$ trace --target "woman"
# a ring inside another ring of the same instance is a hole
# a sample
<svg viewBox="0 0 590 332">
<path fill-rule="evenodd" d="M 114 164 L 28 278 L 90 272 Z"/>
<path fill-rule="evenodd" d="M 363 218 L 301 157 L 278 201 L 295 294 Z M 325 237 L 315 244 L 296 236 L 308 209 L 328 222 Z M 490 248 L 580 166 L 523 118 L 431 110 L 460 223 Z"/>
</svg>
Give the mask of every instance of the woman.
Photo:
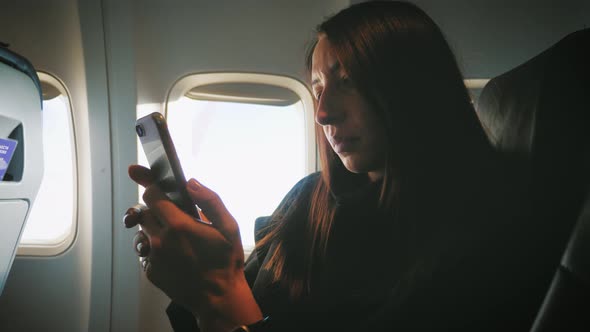
<svg viewBox="0 0 590 332">
<path fill-rule="evenodd" d="M 150 244 L 139 252 L 147 258 L 145 268 L 148 278 L 176 302 L 197 316 L 201 331 L 230 331 L 242 325 L 255 324 L 250 330 L 286 331 L 291 330 L 495 330 L 506 327 L 528 327 L 530 317 L 513 317 L 511 305 L 523 304 L 511 297 L 511 279 L 498 271 L 512 263 L 509 253 L 515 243 L 513 237 L 507 236 L 504 228 L 509 222 L 509 199 L 499 200 L 505 189 L 492 175 L 499 164 L 477 119 L 452 52 L 436 24 L 419 7 L 403 2 L 368 2 L 350 6 L 321 24 L 307 62 L 313 93 L 316 99 L 316 129 L 323 171 L 304 178 L 291 191 L 276 210 L 248 262 L 245 264 L 238 226 L 217 195 L 193 179 L 187 185 L 190 194 L 214 227 L 195 222 L 168 201 L 150 180 L 149 170 L 133 165 L 129 171 L 131 178 L 147 188 L 144 199 L 149 209 L 128 212 L 126 226 L 142 225 Z"/>
</svg>

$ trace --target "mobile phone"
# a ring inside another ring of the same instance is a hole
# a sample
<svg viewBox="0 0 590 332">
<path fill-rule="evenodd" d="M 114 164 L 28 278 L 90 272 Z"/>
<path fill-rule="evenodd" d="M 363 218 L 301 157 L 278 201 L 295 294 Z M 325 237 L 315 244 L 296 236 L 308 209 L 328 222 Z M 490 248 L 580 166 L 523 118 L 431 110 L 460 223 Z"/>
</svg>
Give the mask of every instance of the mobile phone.
<svg viewBox="0 0 590 332">
<path fill-rule="evenodd" d="M 154 112 L 137 120 L 135 130 L 140 140 L 151 170 L 157 184 L 167 197 L 181 209 L 198 220 L 201 220 L 197 207 L 193 202 L 186 189 L 186 180 L 183 172 L 172 140 L 164 116 L 158 112 Z"/>
</svg>

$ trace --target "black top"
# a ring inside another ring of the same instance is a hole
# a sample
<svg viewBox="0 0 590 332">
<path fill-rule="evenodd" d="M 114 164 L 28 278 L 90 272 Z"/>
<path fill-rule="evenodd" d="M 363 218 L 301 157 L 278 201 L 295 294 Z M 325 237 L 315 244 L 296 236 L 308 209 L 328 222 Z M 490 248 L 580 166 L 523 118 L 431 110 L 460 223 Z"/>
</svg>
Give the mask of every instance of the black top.
<svg viewBox="0 0 590 332">
<path fill-rule="evenodd" d="M 337 209 L 325 260 L 314 264 L 310 294 L 296 301 L 289 299 L 288 290 L 280 285 L 272 283 L 269 271 L 260 268 L 268 257 L 265 252 L 258 251 L 251 255 L 246 265 L 246 272 L 252 283 L 252 291 L 264 314 L 272 318 L 273 327 L 278 331 L 294 328 L 307 331 L 327 324 L 334 328 L 340 325 L 356 325 L 370 317 L 385 299 L 387 294 L 384 290 L 390 286 L 394 276 L 393 265 L 386 262 L 390 255 L 392 226 L 376 209 L 379 186 L 361 182 L 356 189 L 335 194 Z M 307 223 L 311 193 L 320 177 L 318 172 L 300 181 L 283 200 L 273 217 L 281 220 L 269 220 L 270 225 L 276 222 L 288 222 Z M 302 252 L 306 243 L 302 239 L 300 243 Z M 293 231 L 305 231 L 301 226 Z M 304 233 L 296 235 L 303 239 Z"/>
<path fill-rule="evenodd" d="M 272 331 L 529 331 L 551 276 L 539 275 L 539 259 L 533 257 L 536 244 L 533 235 L 527 243 L 528 222 L 531 218 L 524 202 L 525 194 L 513 187 L 491 206 L 481 204 L 477 206 L 478 216 L 461 215 L 462 222 L 451 222 L 442 217 L 440 223 L 449 227 L 441 227 L 428 238 L 434 243 L 409 270 L 398 264 L 404 250 L 395 242 L 396 231 L 392 217 L 382 215 L 376 205 L 379 185 L 356 181 L 354 190 L 346 189 L 334 194 L 337 204 L 337 211 L 325 261 L 314 266 L 310 294 L 300 299 L 290 300 L 287 289 L 273 282 L 269 271 L 261 268 L 269 257 L 264 249 L 253 252 L 246 263 L 245 272 L 255 297 L 265 316 L 271 316 Z M 311 193 L 320 176 L 316 173 L 301 180 L 285 197 L 269 222 L 271 228 L 274 222 L 307 223 Z M 457 210 L 473 211 L 468 202 L 462 202 Z M 174 312 L 168 312 L 175 330 L 182 331 L 175 326 Z M 474 197 L 473 201 L 485 201 L 487 196 Z M 490 195 L 497 196 L 495 189 Z M 301 248 L 306 245 L 302 239 Z"/>
</svg>

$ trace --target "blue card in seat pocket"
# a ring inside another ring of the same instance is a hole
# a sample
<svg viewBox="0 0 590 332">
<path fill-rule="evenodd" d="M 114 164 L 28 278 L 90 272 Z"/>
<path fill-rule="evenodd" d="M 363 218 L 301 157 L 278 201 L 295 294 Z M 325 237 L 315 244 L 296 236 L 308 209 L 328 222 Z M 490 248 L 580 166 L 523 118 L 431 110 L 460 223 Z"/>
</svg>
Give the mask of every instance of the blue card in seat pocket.
<svg viewBox="0 0 590 332">
<path fill-rule="evenodd" d="M 7 170 L 17 145 L 18 141 L 10 139 L 4 138 L 0 138 L 0 181 L 2 181 Z"/>
</svg>

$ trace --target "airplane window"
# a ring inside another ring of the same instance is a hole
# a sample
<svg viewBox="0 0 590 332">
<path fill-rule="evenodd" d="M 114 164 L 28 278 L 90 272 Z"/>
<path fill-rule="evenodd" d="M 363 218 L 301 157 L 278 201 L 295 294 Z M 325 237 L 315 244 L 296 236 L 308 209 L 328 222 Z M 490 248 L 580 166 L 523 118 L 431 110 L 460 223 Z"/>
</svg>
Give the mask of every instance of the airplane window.
<svg viewBox="0 0 590 332">
<path fill-rule="evenodd" d="M 235 83 L 204 84 L 186 91 L 167 106 L 168 126 L 187 180 L 193 177 L 217 192 L 240 225 L 243 245 L 247 252 L 254 246 L 254 222 L 257 217 L 270 215 L 293 185 L 307 174 L 315 170 L 315 151 L 313 139 L 313 114 L 310 95 L 307 89 L 303 98 L 289 88 L 263 84 Z M 139 164 L 148 165 L 142 150 L 138 147 Z M 151 113 L 146 109 L 145 114 Z"/>
<path fill-rule="evenodd" d="M 61 252 L 67 248 L 73 239 L 75 228 L 76 188 L 77 184 L 76 176 L 74 138 L 69 98 L 63 85 L 56 78 L 44 73 L 38 73 L 42 83 L 43 97 L 43 129 L 44 173 L 38 194 L 33 204 L 19 244 L 18 255 L 54 255 Z"/>
</svg>

